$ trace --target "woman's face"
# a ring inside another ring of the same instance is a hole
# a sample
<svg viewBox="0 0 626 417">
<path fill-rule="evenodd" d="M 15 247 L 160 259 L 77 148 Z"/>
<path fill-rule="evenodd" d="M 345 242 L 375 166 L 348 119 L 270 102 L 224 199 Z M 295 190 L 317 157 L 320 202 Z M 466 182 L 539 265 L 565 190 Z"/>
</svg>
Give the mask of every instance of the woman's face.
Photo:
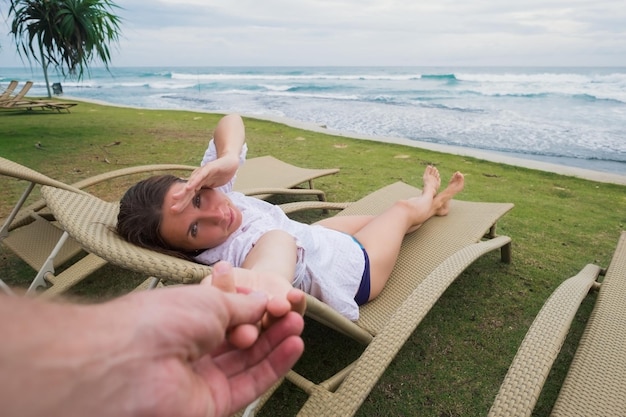
<svg viewBox="0 0 626 417">
<path fill-rule="evenodd" d="M 213 248 L 224 242 L 230 235 L 240 227 L 242 220 L 241 212 L 223 192 L 212 189 L 201 189 L 194 197 L 189 205 L 181 212 L 175 212 L 171 209 L 175 202 L 173 195 L 185 186 L 185 182 L 177 182 L 170 187 L 165 196 L 162 209 L 163 216 L 160 229 L 160 234 L 167 243 L 176 248 L 187 251 Z"/>
</svg>

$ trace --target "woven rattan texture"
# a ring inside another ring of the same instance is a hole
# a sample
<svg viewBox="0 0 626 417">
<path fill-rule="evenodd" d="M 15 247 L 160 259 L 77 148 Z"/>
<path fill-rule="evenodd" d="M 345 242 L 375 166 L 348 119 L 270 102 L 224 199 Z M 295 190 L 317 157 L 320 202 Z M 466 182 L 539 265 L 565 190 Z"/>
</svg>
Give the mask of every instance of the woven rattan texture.
<svg viewBox="0 0 626 417">
<path fill-rule="evenodd" d="M 510 238 L 503 236 L 483 241 L 483 236 L 497 220 L 514 206 L 507 203 L 476 203 L 453 201 L 448 216 L 432 219 L 405 239 L 398 263 L 383 293 L 374 301 L 363 307 L 357 326 L 364 326 L 373 334 L 377 334 L 337 392 L 331 393 L 319 386 L 315 387 L 302 380 L 313 392 L 300 415 L 333 415 L 348 416 L 355 412 L 415 328 L 449 285 L 476 259 L 486 253 L 510 244 Z M 210 271 L 208 267 L 184 261 L 139 248 L 124 241 L 115 234 L 114 229 L 118 208 L 116 203 L 108 203 L 96 198 L 45 186 L 42 191 L 49 206 L 65 229 L 89 251 L 100 256 L 117 265 L 159 277 L 180 282 L 198 281 Z M 420 190 L 402 183 L 396 183 L 375 192 L 345 209 L 341 214 L 377 214 L 398 199 L 418 195 Z"/>
<path fill-rule="evenodd" d="M 47 185 L 64 189 L 77 191 L 77 188 L 68 185 L 64 183 L 50 178 L 36 171 L 1 157 L 0 158 L 0 174 L 16 178 L 43 185 Z"/>
<path fill-rule="evenodd" d="M 578 274 L 562 283 L 554 292 L 544 305 L 528 331 L 508 371 L 490 411 L 489 416 L 494 417 L 517 417 L 530 416 L 532 412 L 553 364 L 559 353 L 573 319 L 579 306 L 600 273 L 600 268 L 594 265 L 588 265 Z"/>
<path fill-rule="evenodd" d="M 173 258 L 153 251 L 140 248 L 125 241 L 116 234 L 115 227 L 119 204 L 104 201 L 94 196 L 79 194 L 56 188 L 43 187 L 42 192 L 49 206 L 64 229 L 88 251 L 99 256 L 116 265 L 167 280 L 185 283 L 198 281 L 211 272 L 208 266 Z"/>
<path fill-rule="evenodd" d="M 553 416 L 626 416 L 626 232 L 622 232 L 618 245 L 604 279 L 593 311 L 590 317 L 554 408 Z"/>
<path fill-rule="evenodd" d="M 376 299 L 362 306 L 358 325 L 376 335 L 387 323 L 397 307 L 409 296 L 422 280 L 452 254 L 470 244 L 478 242 L 492 225 L 514 206 L 509 203 L 478 203 L 452 200 L 449 215 L 442 217 L 434 217 L 424 224 L 418 231 L 407 236 L 404 240 L 399 258 L 391 277 L 383 292 Z M 366 197 L 343 211 L 338 215 L 361 214 L 378 214 L 399 199 L 415 196 L 420 190 L 399 181 Z"/>
<path fill-rule="evenodd" d="M 236 180 L 234 186 L 234 190 L 243 190 L 261 187 L 274 188 L 291 188 L 307 182 L 307 186 L 311 186 L 310 181 L 320 177 L 337 173 L 340 170 L 335 168 L 327 169 L 314 169 L 298 167 L 287 163 L 271 156 L 263 156 L 254 158 L 248 159 L 237 174 Z"/>
</svg>

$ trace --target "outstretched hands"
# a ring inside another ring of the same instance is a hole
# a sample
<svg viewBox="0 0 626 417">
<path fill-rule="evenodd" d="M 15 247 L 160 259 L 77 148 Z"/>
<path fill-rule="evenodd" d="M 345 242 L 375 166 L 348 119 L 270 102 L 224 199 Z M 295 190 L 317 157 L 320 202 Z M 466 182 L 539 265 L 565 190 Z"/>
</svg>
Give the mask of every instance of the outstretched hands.
<svg viewBox="0 0 626 417">
<path fill-rule="evenodd" d="M 161 312 L 153 311 L 163 329 L 156 332 L 163 337 L 154 348 L 162 353 L 154 355 L 163 368 L 158 371 L 154 365 L 150 376 L 142 383 L 147 389 L 152 382 L 153 402 L 163 399 L 151 415 L 179 415 L 224 416 L 231 415 L 251 402 L 268 389 L 293 366 L 302 353 L 304 346 L 299 336 L 303 328 L 303 317 L 289 308 L 287 301 L 276 298 L 269 299 L 262 293 L 240 289 L 236 292 L 226 292 L 204 282 L 196 288 L 192 287 L 168 290 L 156 291 L 150 303 Z M 233 282 L 232 267 L 221 270 L 226 274 L 218 279 L 222 285 L 226 282 Z M 293 299 L 304 298 L 304 294 L 294 289 Z M 195 297 L 189 294 L 182 294 L 183 290 L 194 291 Z M 258 324 L 262 319 L 267 325 L 261 329 Z"/>
<path fill-rule="evenodd" d="M 254 292 L 259 293 L 265 293 L 269 298 L 266 308 L 266 312 L 260 322 L 250 328 L 244 326 L 230 333 L 231 338 L 236 337 L 242 347 L 248 344 L 242 340 L 249 340 L 259 328 L 267 328 L 291 311 L 303 315 L 306 308 L 306 301 L 305 294 L 300 290 L 294 288 L 284 278 L 270 272 L 262 272 L 239 268 L 233 268 L 228 262 L 217 262 L 213 267 L 213 273 L 202 282 L 208 284 L 228 293 L 236 293 L 250 294 Z M 230 341 L 235 344 L 235 339 Z"/>
<path fill-rule="evenodd" d="M 206 283 L 130 294 L 111 301 L 95 305 L 56 303 L 14 297 L 0 300 L 0 311 L 5 318 L 0 327 L 0 332 L 6 337 L 0 345 L 0 365 L 3 375 L 0 379 L 0 398 L 4 417 L 53 416 L 129 416 L 134 415 L 167 416 L 229 416 L 255 400 L 289 370 L 301 355 L 304 347 L 300 334 L 303 328 L 303 317 L 260 292 L 227 293 Z M 260 328 L 257 324 L 266 316 L 273 317 L 266 327 Z"/>
</svg>

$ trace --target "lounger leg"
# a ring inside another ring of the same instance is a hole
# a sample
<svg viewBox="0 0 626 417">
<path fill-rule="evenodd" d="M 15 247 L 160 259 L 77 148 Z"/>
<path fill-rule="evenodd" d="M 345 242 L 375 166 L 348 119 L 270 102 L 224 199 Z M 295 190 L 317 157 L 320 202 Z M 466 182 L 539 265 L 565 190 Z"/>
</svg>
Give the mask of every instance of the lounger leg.
<svg viewBox="0 0 626 417">
<path fill-rule="evenodd" d="M 32 182 L 29 185 L 22 195 L 14 208 L 10 214 L 7 218 L 4 224 L 0 230 L 0 240 L 8 236 L 8 231 L 11 224 L 21 208 L 34 187 L 36 183 Z"/>
<path fill-rule="evenodd" d="M 151 290 L 156 289 L 160 281 L 160 279 L 156 277 L 151 277 L 150 284 L 149 282 L 147 290 Z"/>
<path fill-rule="evenodd" d="M 54 274 L 54 259 L 61 249 L 69 236 L 68 232 L 64 232 L 59 240 L 39 271 L 37 275 L 31 284 L 27 291 L 27 295 L 34 294 L 39 287 L 47 287 L 45 276 L 49 273 Z"/>
<path fill-rule="evenodd" d="M 511 255 L 512 257 L 511 250 L 511 242 L 510 242 L 505 245 L 501 247 L 501 261 L 504 263 L 510 264 L 511 262 Z"/>
<path fill-rule="evenodd" d="M 15 296 L 15 294 L 11 289 L 5 282 L 0 279 L 0 290 L 4 292 L 6 294 L 11 296 Z"/>
</svg>

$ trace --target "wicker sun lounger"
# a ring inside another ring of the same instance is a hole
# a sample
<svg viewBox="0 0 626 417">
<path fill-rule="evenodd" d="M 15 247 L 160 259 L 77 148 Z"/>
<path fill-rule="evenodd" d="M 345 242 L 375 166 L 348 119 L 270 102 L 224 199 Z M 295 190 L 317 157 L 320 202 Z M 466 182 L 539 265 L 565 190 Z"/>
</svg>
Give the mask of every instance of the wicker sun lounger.
<svg viewBox="0 0 626 417">
<path fill-rule="evenodd" d="M 173 170 L 189 173 L 198 167 L 184 165 L 172 164 L 145 165 L 120 169 L 91 177 L 71 185 L 58 181 L 22 165 L 0 157 L 0 174 L 29 182 L 29 184 L 17 204 L 0 229 L 0 240 L 22 259 L 38 272 L 30 286 L 28 292 L 33 293 L 39 289 L 46 287 L 46 281 L 52 285 L 41 295 L 52 296 L 65 291 L 107 263 L 97 256 L 89 255 L 79 261 L 60 274 L 55 275 L 55 269 L 64 264 L 82 251 L 80 245 L 64 236 L 64 232 L 49 214 L 42 211 L 46 205 L 43 199 L 24 207 L 24 203 L 36 185 L 46 185 L 75 192 L 93 185 L 124 176 L 143 173 L 148 174 Z M 235 190 L 260 198 L 275 194 L 299 196 L 304 195 L 314 195 L 321 199 L 325 199 L 323 191 L 314 189 L 293 189 L 289 188 L 305 182 L 310 182 L 315 178 L 333 173 L 338 170 L 308 169 L 300 168 L 271 157 L 263 157 L 249 159 L 240 169 L 238 173 L 244 180 L 235 184 Z"/>
<path fill-rule="evenodd" d="M 566 280 L 558 287 L 544 305 L 528 331 L 508 371 L 490 411 L 490 416 L 530 416 L 554 362 L 561 348 L 577 310 L 590 289 L 599 288 L 598 296 L 552 411 L 553 416 L 626 416 L 626 232 L 622 232 L 611 262 L 606 271 L 593 264 L 586 265 L 577 275 Z M 595 280 L 604 274 L 601 284 Z"/>
<path fill-rule="evenodd" d="M 500 249 L 503 261 L 510 261 L 510 237 L 495 235 L 495 223 L 514 206 L 508 203 L 478 203 L 452 200 L 449 216 L 433 218 L 405 239 L 397 265 L 384 291 L 373 301 L 362 307 L 358 322 L 349 321 L 321 302 L 311 297 L 307 298 L 307 315 L 368 345 L 362 354 L 352 365 L 321 384 L 316 384 L 291 371 L 287 378 L 305 390 L 310 396 L 300 414 L 308 416 L 340 415 L 347 416 L 354 414 L 409 336 L 445 290 L 472 262 L 489 251 Z M 209 267 L 177 259 L 129 244 L 115 234 L 114 229 L 118 209 L 117 205 L 66 190 L 44 187 L 42 191 L 48 204 L 66 230 L 90 252 L 98 255 L 116 265 L 174 282 L 190 283 L 198 281 L 211 272 Z M 360 214 L 375 214 L 384 210 L 395 200 L 416 195 L 420 190 L 400 182 L 383 188 L 348 206 L 337 215 Z M 332 208 L 333 203 L 307 202 L 287 204 L 289 211 L 301 206 L 310 206 Z"/>
<path fill-rule="evenodd" d="M 65 111 L 69 113 L 71 108 L 79 104 L 78 103 L 61 101 L 43 100 L 24 99 L 20 100 L 11 100 L 0 103 L 0 109 L 18 110 L 21 109 L 32 110 L 36 108 L 43 110 L 55 110 L 59 112 Z"/>
<path fill-rule="evenodd" d="M 39 289 L 47 287 L 47 282 L 52 285 L 40 294 L 44 296 L 53 296 L 65 291 L 105 264 L 107 263 L 97 256 L 89 254 L 59 274 L 55 274 L 55 269 L 64 264 L 83 251 L 81 246 L 67 237 L 51 215 L 45 211 L 45 201 L 41 199 L 25 207 L 25 202 L 36 185 L 46 185 L 85 195 L 89 195 L 81 189 L 120 177 L 134 174 L 153 173 L 161 171 L 189 171 L 196 168 L 184 165 L 147 165 L 120 169 L 91 177 L 70 185 L 58 181 L 22 165 L 0 157 L 0 174 L 28 182 L 27 187 L 0 229 L 0 241 L 38 272 L 27 291 L 32 294 Z"/>
<path fill-rule="evenodd" d="M 15 89 L 19 83 L 16 81 L 12 81 L 7 89 L 8 93 L 7 95 L 3 94 L 2 98 L 2 102 L 0 102 L 0 106 L 4 106 L 6 103 L 10 103 L 17 102 L 23 100 L 28 91 L 32 88 L 33 82 L 31 81 L 27 81 L 20 90 L 13 96 L 10 95 Z"/>
<path fill-rule="evenodd" d="M 321 202 L 326 200 L 324 192 L 313 187 L 313 180 L 325 176 L 340 172 L 338 168 L 320 169 L 304 168 L 292 165 L 271 156 L 249 158 L 237 174 L 234 189 L 238 191 L 245 190 L 244 194 L 253 195 L 258 198 L 265 199 L 272 195 L 280 194 L 299 195 L 316 195 Z M 308 187 L 302 187 L 304 183 Z"/>
<path fill-rule="evenodd" d="M 6 88 L 0 95 L 0 103 L 4 102 L 2 101 L 8 100 L 11 96 L 11 95 L 19 83 L 17 80 L 12 80 Z"/>
<path fill-rule="evenodd" d="M 56 110 L 60 112 L 64 110 L 68 112 L 70 108 L 77 105 L 79 103 L 74 103 L 62 101 L 27 99 L 25 96 L 32 86 L 33 82 L 28 80 L 24 85 L 20 91 L 14 96 L 10 96 L 10 92 L 5 97 L 6 91 L 2 96 L 0 100 L 0 109 L 10 109 L 8 110 L 24 109 L 31 110 L 35 108 L 48 109 Z M 17 86 L 10 84 L 8 90 L 13 86 L 13 89 Z"/>
</svg>

